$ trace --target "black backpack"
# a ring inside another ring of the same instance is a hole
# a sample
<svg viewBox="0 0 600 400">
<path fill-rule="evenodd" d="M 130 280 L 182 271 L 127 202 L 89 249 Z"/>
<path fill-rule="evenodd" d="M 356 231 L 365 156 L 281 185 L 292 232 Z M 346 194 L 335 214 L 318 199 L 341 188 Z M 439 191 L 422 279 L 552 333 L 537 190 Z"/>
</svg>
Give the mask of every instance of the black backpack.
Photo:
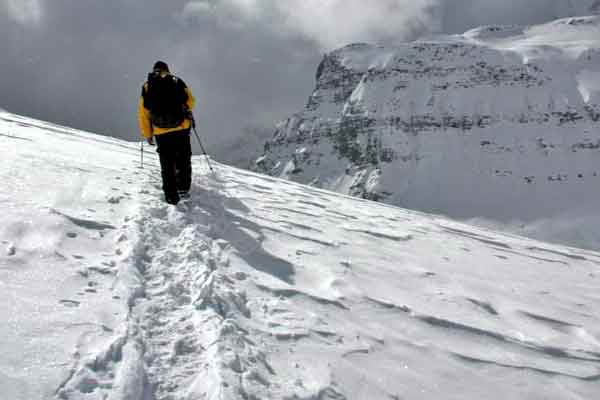
<svg viewBox="0 0 600 400">
<path fill-rule="evenodd" d="M 144 93 L 144 105 L 151 113 L 152 124 L 157 127 L 162 128 L 175 128 L 179 126 L 184 122 L 186 113 L 185 107 L 188 97 L 185 83 L 178 78 L 170 74 L 162 75 L 157 72 L 149 73 L 147 89 Z"/>
</svg>

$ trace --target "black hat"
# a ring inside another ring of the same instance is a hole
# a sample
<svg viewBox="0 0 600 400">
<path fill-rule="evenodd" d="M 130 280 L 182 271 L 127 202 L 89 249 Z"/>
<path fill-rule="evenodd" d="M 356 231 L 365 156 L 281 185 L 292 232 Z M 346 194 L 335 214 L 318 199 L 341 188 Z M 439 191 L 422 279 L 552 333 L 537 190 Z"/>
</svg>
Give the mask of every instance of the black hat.
<svg viewBox="0 0 600 400">
<path fill-rule="evenodd" d="M 164 71 L 169 72 L 169 68 L 168 66 L 165 62 L 161 61 L 157 61 L 154 65 L 153 70 L 156 71 Z"/>
</svg>

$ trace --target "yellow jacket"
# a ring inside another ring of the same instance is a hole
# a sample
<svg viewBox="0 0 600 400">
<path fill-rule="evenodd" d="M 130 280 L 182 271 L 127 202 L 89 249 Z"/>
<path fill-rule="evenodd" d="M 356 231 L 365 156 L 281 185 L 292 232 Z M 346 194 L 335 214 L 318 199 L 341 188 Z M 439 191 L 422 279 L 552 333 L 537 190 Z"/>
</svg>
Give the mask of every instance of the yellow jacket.
<svg viewBox="0 0 600 400">
<path fill-rule="evenodd" d="M 144 105 L 144 95 L 148 89 L 148 83 L 144 83 L 142 94 L 140 98 L 138 110 L 138 118 L 142 136 L 146 138 L 150 138 L 155 135 L 161 135 L 170 132 L 188 129 L 191 127 L 191 120 L 187 119 L 179 126 L 174 128 L 161 128 L 153 126 L 150 111 Z M 185 90 L 188 96 L 187 104 L 188 110 L 193 110 L 196 101 L 190 89 L 186 86 Z"/>
</svg>

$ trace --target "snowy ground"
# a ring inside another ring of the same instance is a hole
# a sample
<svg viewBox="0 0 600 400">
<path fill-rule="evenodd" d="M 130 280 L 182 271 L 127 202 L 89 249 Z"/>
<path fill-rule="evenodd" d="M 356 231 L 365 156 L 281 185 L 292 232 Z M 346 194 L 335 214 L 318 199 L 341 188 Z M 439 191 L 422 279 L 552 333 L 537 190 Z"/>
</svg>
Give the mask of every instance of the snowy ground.
<svg viewBox="0 0 600 400">
<path fill-rule="evenodd" d="M 113 400 L 196 399 L 595 399 L 600 389 L 600 254 L 501 234 L 436 217 L 364 201 L 219 165 L 209 174 L 202 159 L 194 159 L 193 199 L 179 207 L 166 206 L 161 200 L 156 156 L 146 153 L 146 168 L 140 170 L 138 146 L 11 115 L 0 114 L 1 177 L 0 262 L 0 318 L 0 397 L 8 399 L 109 399 Z"/>
</svg>

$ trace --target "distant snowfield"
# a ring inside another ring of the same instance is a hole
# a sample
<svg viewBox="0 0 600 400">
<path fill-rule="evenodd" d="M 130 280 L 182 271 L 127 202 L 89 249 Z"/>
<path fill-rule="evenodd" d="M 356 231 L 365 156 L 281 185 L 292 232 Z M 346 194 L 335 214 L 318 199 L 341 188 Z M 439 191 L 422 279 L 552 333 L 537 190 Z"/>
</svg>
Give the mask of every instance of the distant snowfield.
<svg viewBox="0 0 600 400">
<path fill-rule="evenodd" d="M 5 113 L 0 115 L 1 180 L 0 259 L 0 397 L 13 400 L 50 399 L 170 400 L 187 399 L 595 399 L 600 391 L 600 254 L 496 233 L 442 218 L 356 199 L 220 165 L 211 176 L 201 158 L 195 158 L 192 200 L 177 208 L 162 203 L 156 155 L 147 153 L 141 170 L 138 146 Z"/>
</svg>

